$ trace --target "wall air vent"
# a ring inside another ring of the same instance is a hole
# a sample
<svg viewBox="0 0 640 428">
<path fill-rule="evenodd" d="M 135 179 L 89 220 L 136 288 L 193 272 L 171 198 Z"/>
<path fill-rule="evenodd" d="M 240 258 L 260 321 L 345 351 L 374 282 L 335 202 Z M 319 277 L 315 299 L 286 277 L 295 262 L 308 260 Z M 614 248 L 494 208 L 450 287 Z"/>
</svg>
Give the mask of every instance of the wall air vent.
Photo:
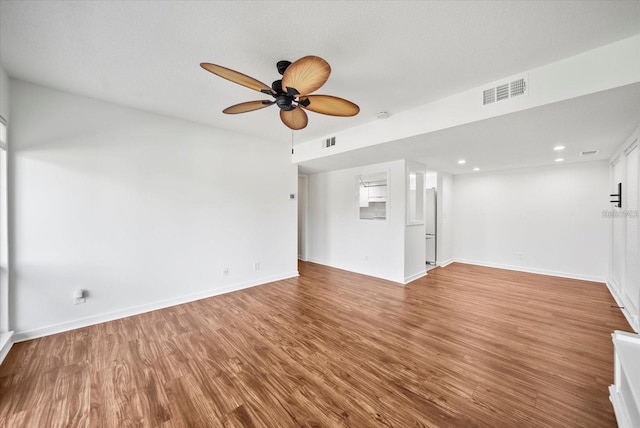
<svg viewBox="0 0 640 428">
<path fill-rule="evenodd" d="M 322 140 L 322 148 L 328 148 L 334 146 L 335 146 L 336 139 L 335 136 L 333 137 L 327 138 Z"/>
<path fill-rule="evenodd" d="M 496 102 L 495 101 L 495 88 L 489 88 L 491 89 L 484 90 L 483 93 L 483 105 L 485 105 Z"/>
<path fill-rule="evenodd" d="M 497 101 L 501 101 L 509 98 L 509 86 L 508 84 L 504 84 L 497 87 L 496 90 L 497 97 L 496 98 Z"/>
<path fill-rule="evenodd" d="M 500 101 L 519 96 L 528 94 L 527 77 L 522 77 L 511 81 L 498 84 L 491 88 L 483 90 L 483 105 L 491 104 Z"/>
<path fill-rule="evenodd" d="M 510 85 L 510 91 L 511 97 L 517 96 L 525 94 L 526 88 L 526 84 L 525 80 L 522 78 L 511 82 Z"/>
<path fill-rule="evenodd" d="M 600 151 L 598 150 L 591 150 L 587 151 L 584 151 L 580 152 L 580 156 L 588 156 L 597 154 Z"/>
</svg>

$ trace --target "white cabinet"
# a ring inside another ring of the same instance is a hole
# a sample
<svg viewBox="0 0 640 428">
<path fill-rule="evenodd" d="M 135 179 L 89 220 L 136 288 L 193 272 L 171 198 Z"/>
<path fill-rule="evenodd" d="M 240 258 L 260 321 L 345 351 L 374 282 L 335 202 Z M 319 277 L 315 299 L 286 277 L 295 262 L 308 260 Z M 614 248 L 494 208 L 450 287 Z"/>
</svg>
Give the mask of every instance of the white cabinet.
<svg viewBox="0 0 640 428">
<path fill-rule="evenodd" d="M 614 346 L 614 384 L 609 387 L 610 399 L 613 405 L 618 425 L 621 428 L 629 428 L 640 427 L 640 337 L 638 334 L 616 331 L 612 335 Z"/>
<path fill-rule="evenodd" d="M 371 184 L 368 188 L 368 194 L 369 202 L 386 202 L 387 190 L 386 182 L 385 184 Z"/>
<path fill-rule="evenodd" d="M 359 190 L 359 206 L 362 207 L 368 207 L 369 205 L 369 195 L 368 188 L 361 184 Z"/>
</svg>

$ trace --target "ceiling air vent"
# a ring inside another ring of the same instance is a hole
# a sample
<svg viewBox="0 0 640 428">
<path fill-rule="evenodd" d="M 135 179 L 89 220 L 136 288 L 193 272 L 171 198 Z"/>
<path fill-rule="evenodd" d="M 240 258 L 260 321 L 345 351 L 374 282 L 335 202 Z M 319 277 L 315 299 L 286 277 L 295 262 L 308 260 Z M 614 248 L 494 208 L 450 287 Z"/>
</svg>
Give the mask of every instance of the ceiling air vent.
<svg viewBox="0 0 640 428">
<path fill-rule="evenodd" d="M 497 98 L 496 96 L 497 101 L 501 101 L 509 98 L 509 86 L 508 84 L 504 84 L 497 87 L 496 90 Z"/>
<path fill-rule="evenodd" d="M 527 79 L 524 76 L 507 83 L 502 83 L 494 87 L 483 90 L 483 105 L 491 104 L 495 102 L 501 101 L 518 96 L 527 95 L 528 91 Z"/>
<path fill-rule="evenodd" d="M 336 139 L 335 136 L 333 137 L 327 138 L 322 140 L 322 148 L 328 148 L 334 146 L 335 146 Z"/>
<path fill-rule="evenodd" d="M 485 105 L 496 102 L 495 101 L 495 88 L 491 88 L 483 91 L 483 105 Z"/>
<path fill-rule="evenodd" d="M 526 88 L 526 84 L 525 80 L 522 78 L 511 82 L 510 87 L 511 97 L 517 96 L 525 94 Z"/>
<path fill-rule="evenodd" d="M 588 151 L 584 151 L 580 152 L 580 155 L 583 156 L 588 156 L 597 154 L 600 151 L 598 150 L 590 150 Z"/>
</svg>

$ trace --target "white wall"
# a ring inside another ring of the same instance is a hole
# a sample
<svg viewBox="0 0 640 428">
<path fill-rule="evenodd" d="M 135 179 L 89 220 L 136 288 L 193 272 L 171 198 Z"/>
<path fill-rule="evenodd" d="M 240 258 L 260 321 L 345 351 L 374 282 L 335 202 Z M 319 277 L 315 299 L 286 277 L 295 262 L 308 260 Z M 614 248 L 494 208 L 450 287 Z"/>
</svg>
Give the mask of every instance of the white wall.
<svg viewBox="0 0 640 428">
<path fill-rule="evenodd" d="M 10 89 L 9 82 L 9 78 L 0 64 L 0 116 L 1 116 L 8 121 L 9 117 L 9 93 Z"/>
<path fill-rule="evenodd" d="M 425 264 L 426 256 L 425 229 L 424 223 L 417 225 L 406 225 L 404 237 L 405 241 L 405 247 L 404 252 L 405 256 L 404 277 L 404 284 L 423 276 L 427 273 Z M 406 161 L 405 186 L 404 200 L 405 202 L 405 225 L 408 217 L 409 204 L 408 197 L 410 185 L 409 180 L 409 171 L 427 172 L 424 165 L 410 161 Z M 424 183 L 420 183 L 421 187 L 410 193 L 414 194 L 419 191 L 424 197 Z M 422 200 L 422 207 L 424 208 L 424 200 Z M 424 210 L 423 211 L 423 219 L 424 217 Z"/>
<path fill-rule="evenodd" d="M 604 282 L 607 275 L 609 223 L 601 213 L 609 207 L 608 162 L 600 161 L 489 173 L 470 174 L 454 176 L 453 215 L 454 257 L 458 261 Z M 522 259 L 518 258 L 517 252 L 522 252 Z"/>
<path fill-rule="evenodd" d="M 425 265 L 426 255 L 425 230 L 424 225 L 410 225 L 405 227 L 405 232 L 404 236 L 405 242 L 405 247 L 404 251 L 405 257 L 404 274 L 403 283 L 406 283 L 426 275 L 426 267 Z"/>
<path fill-rule="evenodd" d="M 453 197 L 454 193 L 453 180 L 453 176 L 446 173 L 437 173 L 437 255 L 437 265 L 441 266 L 445 266 L 453 261 L 454 257 L 454 215 Z"/>
<path fill-rule="evenodd" d="M 309 260 L 318 263 L 402 283 L 405 277 L 404 273 L 405 185 L 405 161 L 395 161 L 381 164 L 309 175 L 308 212 L 308 238 Z M 357 177 L 361 175 L 370 175 L 388 171 L 387 202 L 387 220 L 359 220 L 359 190 Z"/>
<path fill-rule="evenodd" d="M 8 242 L 8 212 L 7 208 L 8 194 L 7 173 L 8 163 L 8 156 L 6 150 L 0 150 L 0 364 L 7 354 L 12 344 L 9 323 L 9 265 Z M 9 101 L 10 97 L 9 84 L 9 79 L 1 65 L 0 68 L 0 114 L 8 123 L 9 117 Z"/>
<path fill-rule="evenodd" d="M 292 164 L 288 142 L 266 141 L 127 108 L 18 81 L 11 80 L 11 131 L 15 230 L 13 250 L 14 269 L 11 322 L 19 340 L 152 309 L 247 286 L 296 275 L 296 200 L 288 199 L 297 187 L 297 167 Z M 78 288 L 88 289 L 87 304 L 73 306 L 72 291 Z M 223 267 L 229 267 L 229 277 L 222 277 Z M 260 262 L 259 270 L 254 270 L 254 262 Z"/>
</svg>

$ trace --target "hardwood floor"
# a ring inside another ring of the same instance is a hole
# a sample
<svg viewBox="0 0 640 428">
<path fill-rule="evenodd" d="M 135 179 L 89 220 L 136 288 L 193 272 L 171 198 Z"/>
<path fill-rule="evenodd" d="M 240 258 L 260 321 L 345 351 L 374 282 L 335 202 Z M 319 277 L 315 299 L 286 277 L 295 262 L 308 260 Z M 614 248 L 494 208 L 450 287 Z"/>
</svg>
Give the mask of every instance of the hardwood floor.
<svg viewBox="0 0 640 428">
<path fill-rule="evenodd" d="M 404 286 L 310 263 L 300 263 L 300 277 L 43 338 L 15 344 L 0 369 L 0 427 L 125 426 L 200 427 L 340 427 L 468 427 L 615 427 L 615 419 L 606 388 L 613 380 L 613 350 L 610 334 L 614 329 L 631 330 L 603 284 L 457 264 L 431 270 L 428 276 Z"/>
</svg>

